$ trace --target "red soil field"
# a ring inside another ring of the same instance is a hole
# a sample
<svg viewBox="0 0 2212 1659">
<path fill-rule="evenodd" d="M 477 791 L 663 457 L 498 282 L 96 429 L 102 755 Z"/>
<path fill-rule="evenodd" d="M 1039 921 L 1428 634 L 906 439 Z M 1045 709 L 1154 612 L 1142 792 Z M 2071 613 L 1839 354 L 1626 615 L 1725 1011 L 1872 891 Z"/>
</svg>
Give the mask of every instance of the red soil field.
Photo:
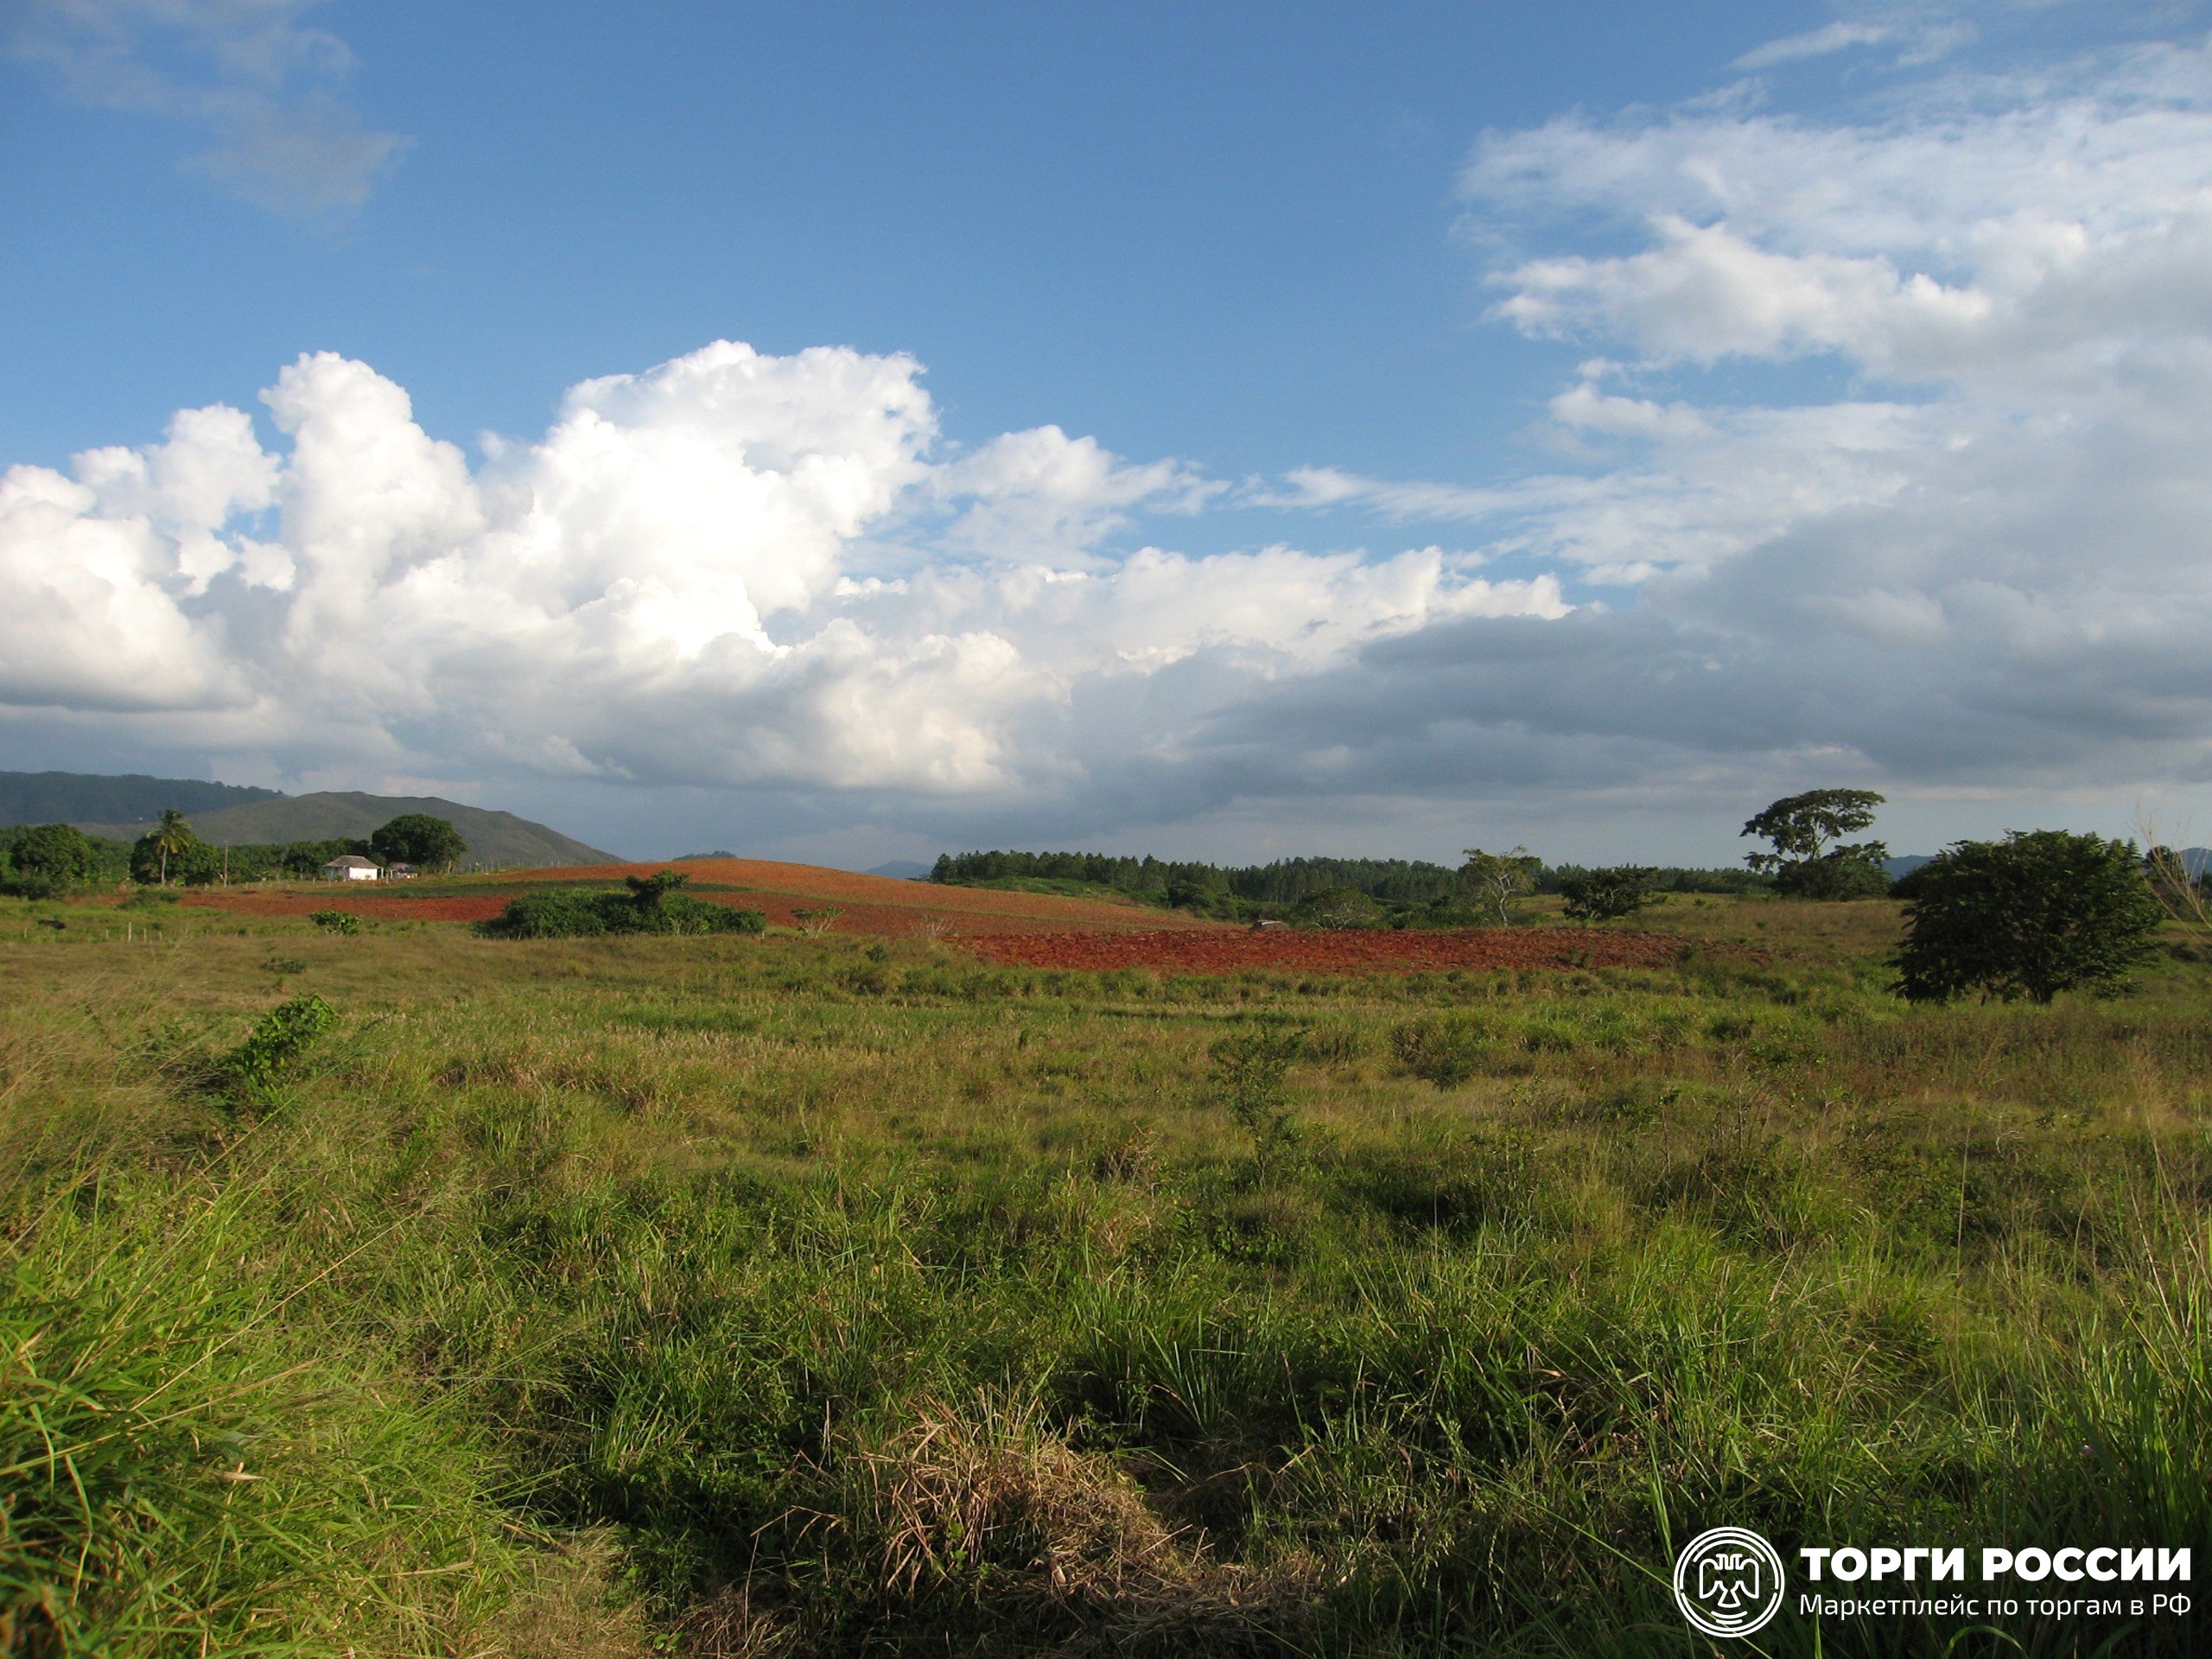
<svg viewBox="0 0 2212 1659">
<path fill-rule="evenodd" d="M 767 861 L 711 860 L 512 871 L 482 878 L 486 893 L 421 892 L 370 884 L 289 885 L 250 891 L 195 889 L 183 899 L 185 906 L 245 914 L 293 917 L 323 909 L 340 909 L 369 918 L 474 922 L 496 916 L 520 881 L 606 881 L 672 868 L 689 873 L 694 882 L 726 885 L 743 891 L 696 893 L 703 900 L 765 912 L 772 925 L 798 926 L 798 910 L 835 908 L 840 912 L 829 927 L 832 932 L 888 937 L 928 934 L 953 937 L 1096 930 L 1223 931 L 1219 925 L 1129 904 L 942 886 Z"/>
<path fill-rule="evenodd" d="M 371 918 L 477 922 L 499 914 L 505 904 L 505 897 L 444 895 L 416 897 L 397 893 L 363 893 L 353 891 L 274 888 L 264 890 L 235 892 L 199 890 L 182 898 L 181 907 L 210 909 L 229 913 L 268 916 L 302 916 L 321 910 L 340 910 Z"/>
<path fill-rule="evenodd" d="M 976 953 L 1002 964 L 1084 970 L 1137 969 L 1214 975 L 1254 969 L 1330 973 L 1413 972 L 1532 968 L 1656 966 L 1674 961 L 1684 941 L 1659 935 L 1570 929 L 1308 931 L 1216 928 L 1212 930 L 1003 935 L 976 941 Z"/>
</svg>

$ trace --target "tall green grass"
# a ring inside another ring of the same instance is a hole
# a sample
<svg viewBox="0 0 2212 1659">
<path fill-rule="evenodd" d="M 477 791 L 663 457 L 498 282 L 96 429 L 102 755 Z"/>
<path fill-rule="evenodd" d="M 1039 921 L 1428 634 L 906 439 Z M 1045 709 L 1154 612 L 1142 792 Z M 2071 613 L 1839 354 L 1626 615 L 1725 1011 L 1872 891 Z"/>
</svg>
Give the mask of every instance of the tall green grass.
<svg viewBox="0 0 2212 1659">
<path fill-rule="evenodd" d="M 779 938 L 493 942 L 442 930 L 340 938 L 207 936 L 157 950 L 75 939 L 0 947 L 30 994 L 0 1011 L 0 1230 L 7 1272 L 0 1564 L 16 1652 L 625 1652 L 658 1638 L 696 1652 L 1689 1653 L 1663 1580 L 1675 1544 L 1722 1521 L 1801 1541 L 2195 1542 L 2212 1538 L 2211 1109 L 2208 980 L 2178 962 L 2122 1003 L 1905 1012 L 1820 918 L 1758 958 L 1713 953 L 1672 971 L 1199 982 L 985 969 L 938 946 Z M 1789 1617 L 1759 1638 L 1765 1652 L 2186 1651 L 2185 1629 L 2010 1622 L 2001 1641 L 1908 1624 L 1814 1627 Z M 294 1051 L 242 1113 L 205 1081 L 281 1003 L 311 995 L 344 1019 Z M 1279 1075 L 1241 1080 L 1221 1055 L 1282 1058 Z"/>
</svg>

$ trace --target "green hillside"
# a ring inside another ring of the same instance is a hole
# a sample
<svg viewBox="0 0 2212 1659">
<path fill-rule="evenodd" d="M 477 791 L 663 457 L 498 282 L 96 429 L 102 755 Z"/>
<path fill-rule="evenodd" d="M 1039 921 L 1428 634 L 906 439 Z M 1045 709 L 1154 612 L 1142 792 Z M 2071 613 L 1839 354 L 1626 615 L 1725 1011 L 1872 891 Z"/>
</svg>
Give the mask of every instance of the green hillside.
<svg viewBox="0 0 2212 1659">
<path fill-rule="evenodd" d="M 435 798 L 397 798 L 334 791 L 264 799 L 201 812 L 186 810 L 198 835 L 211 843 L 236 845 L 365 837 L 390 819 L 406 813 L 425 813 L 453 822 L 468 845 L 463 866 L 537 867 L 616 862 L 618 856 L 505 811 L 487 810 Z M 148 829 L 151 817 L 120 823 L 77 822 L 87 833 L 124 840 L 134 839 Z"/>
<path fill-rule="evenodd" d="M 278 791 L 198 780 L 163 779 L 143 775 L 96 776 L 60 772 L 0 772 L 0 826 L 61 822 L 115 824 L 152 820 L 168 807 L 194 814 L 284 798 Z"/>
</svg>

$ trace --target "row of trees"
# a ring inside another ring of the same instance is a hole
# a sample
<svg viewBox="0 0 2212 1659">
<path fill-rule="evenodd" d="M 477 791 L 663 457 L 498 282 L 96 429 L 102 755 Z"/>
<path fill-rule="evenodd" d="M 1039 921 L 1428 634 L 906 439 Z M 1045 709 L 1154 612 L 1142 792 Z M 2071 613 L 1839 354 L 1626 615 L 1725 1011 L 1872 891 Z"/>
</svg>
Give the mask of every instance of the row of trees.
<svg viewBox="0 0 2212 1659">
<path fill-rule="evenodd" d="M 11 891 L 28 897 L 54 897 L 75 887 L 130 880 L 148 886 L 201 886 L 223 882 L 315 877 L 332 859 L 350 855 L 423 869 L 449 869 L 467 850 L 465 842 L 450 822 L 421 814 L 401 815 L 366 837 L 216 847 L 203 840 L 180 811 L 169 810 L 135 844 L 91 837 L 67 823 L 46 824 L 0 832 L 0 870 Z"/>
<path fill-rule="evenodd" d="M 1103 885 L 1158 902 L 1221 914 L 1273 914 L 1299 925 L 1328 928 L 1513 923 L 1520 902 L 1541 892 L 1560 894 L 1568 918 L 1594 922 L 1630 917 L 1669 891 L 1739 891 L 1754 886 L 1788 898 L 1830 902 L 1893 893 L 1904 900 L 1905 937 L 1894 958 L 1899 992 L 1912 1001 L 1942 1001 L 1968 994 L 2049 1002 L 2063 990 L 2114 991 L 2147 950 L 2150 933 L 2171 914 L 2209 922 L 2207 875 L 2188 870 L 2172 849 L 2061 831 L 2009 832 L 1999 842 L 1959 842 L 1899 881 L 1892 882 L 1885 842 L 1863 836 L 1885 798 L 1871 790 L 1822 789 L 1778 799 L 1745 822 L 1740 833 L 1765 843 L 1738 873 L 1670 870 L 1654 866 L 1550 867 L 1523 846 L 1500 852 L 1470 848 L 1458 869 L 1421 861 L 1302 859 L 1242 868 L 1084 854 L 974 853 L 939 857 L 931 880 L 967 885 L 1041 880 Z"/>
<path fill-rule="evenodd" d="M 1424 861 L 1298 858 L 1246 868 L 1076 852 L 1033 853 L 995 850 L 940 855 L 928 878 L 938 883 L 965 886 L 1080 885 L 1107 887 L 1145 902 L 1230 919 L 1352 918 L 1333 925 L 1469 925 L 1497 912 L 1494 896 L 1471 861 L 1457 868 Z M 1734 893 L 1772 890 L 1772 878 L 1749 871 L 1652 868 L 1641 874 L 1649 892 Z M 1572 864 L 1553 868 L 1516 849 L 1532 876 L 1529 892 L 1574 893 L 1591 873 Z"/>
</svg>

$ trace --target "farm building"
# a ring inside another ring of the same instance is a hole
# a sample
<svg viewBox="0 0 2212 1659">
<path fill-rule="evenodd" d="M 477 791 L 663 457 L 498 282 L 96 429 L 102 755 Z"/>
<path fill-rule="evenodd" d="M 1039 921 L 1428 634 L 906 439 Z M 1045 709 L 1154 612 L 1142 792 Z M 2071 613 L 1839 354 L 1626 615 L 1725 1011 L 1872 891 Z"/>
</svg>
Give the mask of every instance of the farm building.
<svg viewBox="0 0 2212 1659">
<path fill-rule="evenodd" d="M 328 861 L 321 868 L 322 879 L 328 880 L 360 880 L 378 879 L 380 873 L 378 867 L 370 860 L 356 855 L 346 855 Z"/>
</svg>

